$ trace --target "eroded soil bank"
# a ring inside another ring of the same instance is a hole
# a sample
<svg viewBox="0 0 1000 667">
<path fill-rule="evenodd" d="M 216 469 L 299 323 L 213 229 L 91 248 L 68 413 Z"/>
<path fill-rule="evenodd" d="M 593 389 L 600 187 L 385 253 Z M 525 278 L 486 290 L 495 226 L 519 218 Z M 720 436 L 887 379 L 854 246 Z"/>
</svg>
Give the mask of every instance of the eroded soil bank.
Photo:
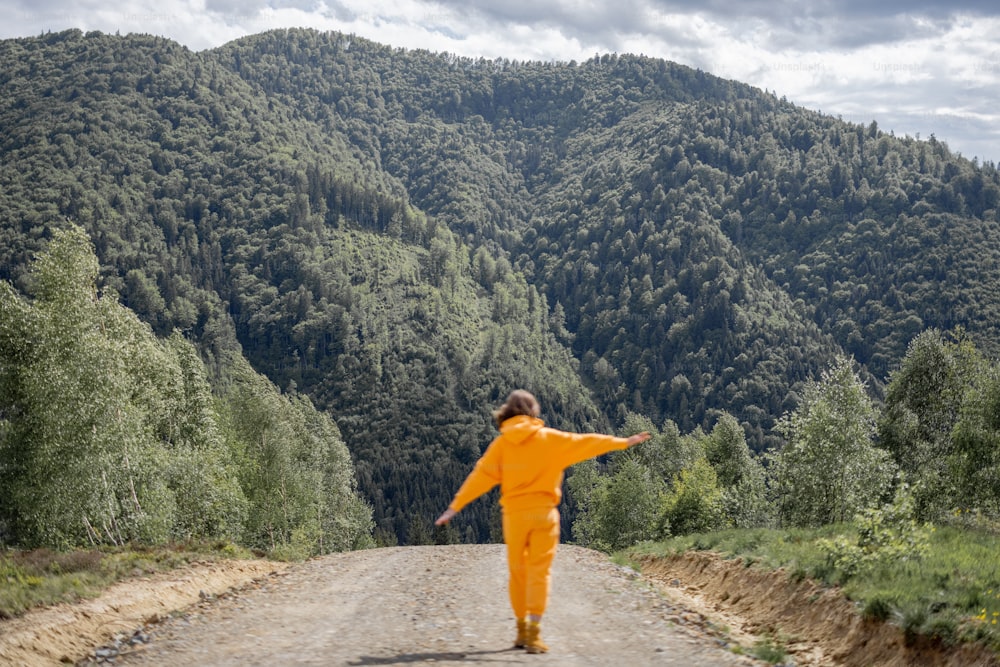
<svg viewBox="0 0 1000 667">
<path fill-rule="evenodd" d="M 205 598 L 215 596 L 253 580 L 285 569 L 287 564 L 267 561 L 232 560 L 208 563 L 197 563 L 169 572 L 132 578 L 115 584 L 96 599 L 31 611 L 22 617 L 0 621 L 0 665 L 16 665 L 22 667 L 42 667 L 75 662 L 119 632 L 130 632 L 146 624 L 153 624 L 177 610 L 186 608 Z"/>
<path fill-rule="evenodd" d="M 657 558 L 649 556 L 636 557 L 644 576 L 658 583 L 666 595 L 723 623 L 734 631 L 750 635 L 775 637 L 785 646 L 797 665 L 864 667 L 875 665 L 882 667 L 938 666 L 943 667 L 997 667 L 1000 663 L 997 656 L 979 646 L 945 647 L 925 641 L 908 646 L 901 628 L 888 623 L 863 620 L 856 606 L 836 589 L 827 588 L 808 580 L 792 580 L 784 570 L 770 571 L 748 566 L 740 559 L 727 560 L 706 552 L 689 552 L 681 555 Z"/>
</svg>

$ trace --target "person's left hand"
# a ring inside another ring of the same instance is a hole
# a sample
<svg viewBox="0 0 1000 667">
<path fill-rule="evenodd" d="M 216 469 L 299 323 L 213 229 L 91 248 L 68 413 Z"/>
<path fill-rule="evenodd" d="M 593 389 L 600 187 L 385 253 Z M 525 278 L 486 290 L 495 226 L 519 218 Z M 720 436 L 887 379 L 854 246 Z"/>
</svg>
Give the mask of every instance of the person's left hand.
<svg viewBox="0 0 1000 667">
<path fill-rule="evenodd" d="M 438 518 L 435 522 L 434 526 L 440 526 L 445 524 L 449 522 L 457 513 L 454 509 L 448 508 Z"/>
<path fill-rule="evenodd" d="M 644 432 L 637 434 L 633 435 L 628 438 L 628 446 L 630 447 L 648 440 L 651 436 L 649 432 Z"/>
</svg>

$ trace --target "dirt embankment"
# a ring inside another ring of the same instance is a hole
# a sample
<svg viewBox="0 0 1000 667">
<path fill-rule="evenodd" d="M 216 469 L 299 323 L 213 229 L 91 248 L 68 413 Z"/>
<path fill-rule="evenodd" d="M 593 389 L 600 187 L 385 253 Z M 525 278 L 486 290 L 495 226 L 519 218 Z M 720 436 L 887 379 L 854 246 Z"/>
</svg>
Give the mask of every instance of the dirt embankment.
<svg viewBox="0 0 1000 667">
<path fill-rule="evenodd" d="M 71 604 L 63 604 L 30 612 L 21 617 L 0 622 L 0 665 L 16 665 L 20 667 L 42 667 L 75 662 L 119 632 L 131 632 L 146 624 L 154 624 L 177 610 L 186 608 L 205 598 L 217 595 L 255 579 L 284 569 L 286 564 L 267 561 L 241 561 L 198 563 L 169 572 L 133 578 L 114 585 L 98 598 Z"/>
<path fill-rule="evenodd" d="M 797 665 L 864 667 L 875 665 L 882 667 L 997 667 L 1000 663 L 996 655 L 979 646 L 945 647 L 923 640 L 909 646 L 901 629 L 893 624 L 864 620 L 855 605 L 836 590 L 821 586 L 809 580 L 792 580 L 783 570 L 771 571 L 750 567 L 740 559 L 727 560 L 705 552 L 691 552 L 664 558 L 639 557 L 643 575 L 659 583 L 669 596 L 749 636 L 773 636 L 782 642 Z"/>
</svg>

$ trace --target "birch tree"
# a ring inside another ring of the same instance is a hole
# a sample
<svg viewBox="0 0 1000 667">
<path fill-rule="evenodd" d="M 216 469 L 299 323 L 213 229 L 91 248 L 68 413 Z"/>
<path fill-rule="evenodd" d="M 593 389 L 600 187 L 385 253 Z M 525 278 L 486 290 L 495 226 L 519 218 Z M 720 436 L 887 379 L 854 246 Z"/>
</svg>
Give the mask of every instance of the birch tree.
<svg viewBox="0 0 1000 667">
<path fill-rule="evenodd" d="M 782 449 L 772 455 L 772 479 L 781 519 L 791 525 L 812 526 L 850 520 L 863 509 L 877 505 L 888 488 L 896 469 L 888 453 L 874 446 L 876 410 L 861 381 L 853 370 L 851 360 L 841 357 L 816 381 L 806 384 L 799 408 L 779 420 L 776 428 L 787 440 Z"/>
<path fill-rule="evenodd" d="M 56 546 L 85 543 L 122 543 L 135 539 L 161 539 L 169 531 L 170 499 L 161 477 L 155 473 L 157 454 L 150 446 L 151 438 L 142 414 L 149 407 L 143 383 L 156 381 L 132 372 L 132 364 L 159 367 L 158 350 L 142 337 L 149 330 L 113 298 L 102 298 L 96 291 L 98 264 L 85 231 L 76 227 L 55 231 L 48 249 L 35 261 L 30 276 L 33 300 L 28 301 L 7 284 L 0 286 L 0 303 L 4 376 L 4 411 L 9 415 L 1 446 L 16 531 L 26 543 Z"/>
</svg>

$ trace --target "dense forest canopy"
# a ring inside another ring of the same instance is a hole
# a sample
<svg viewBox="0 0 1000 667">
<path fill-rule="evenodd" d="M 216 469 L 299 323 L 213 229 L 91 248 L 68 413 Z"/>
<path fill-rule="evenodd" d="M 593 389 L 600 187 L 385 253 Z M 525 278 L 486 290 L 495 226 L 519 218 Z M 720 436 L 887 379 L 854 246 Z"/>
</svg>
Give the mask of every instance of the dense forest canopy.
<svg viewBox="0 0 1000 667">
<path fill-rule="evenodd" d="M 142 544 L 192 540 L 231 540 L 279 556 L 300 557 L 371 544 L 371 508 L 358 496 L 351 457 L 334 422 L 302 395 L 284 395 L 236 353 L 225 354 L 213 390 L 198 351 L 177 332 L 162 340 L 111 292 L 96 293 L 98 261 L 83 228 L 56 229 L 48 246 L 30 266 L 28 295 L 18 294 L 9 283 L 0 283 L 0 489 L 0 543 L 54 547 Z"/>
<path fill-rule="evenodd" d="M 112 292 L 162 339 L 176 331 L 197 345 L 210 375 L 224 377 L 235 353 L 291 395 L 302 395 L 335 420 L 353 456 L 360 490 L 372 507 L 380 539 L 418 541 L 494 432 L 488 415 L 511 388 L 522 385 L 538 394 L 548 423 L 570 429 L 614 429 L 635 413 L 688 434 L 731 414 L 755 452 L 782 443 L 775 421 L 800 405 L 805 387 L 842 355 L 853 357 L 876 400 L 920 331 L 960 328 L 988 357 L 1000 350 L 1000 229 L 997 222 L 1000 182 L 995 165 L 967 161 L 933 138 L 921 141 L 808 111 L 762 91 L 663 60 L 606 54 L 578 64 L 472 59 L 379 45 L 350 35 L 279 29 L 197 54 L 164 38 L 71 32 L 0 41 L 0 277 L 28 295 L 31 262 L 58 229 L 82 225 L 95 247 L 101 291 Z M 464 512 L 456 528 L 461 539 L 490 539 L 490 508 L 481 503 Z"/>
</svg>

